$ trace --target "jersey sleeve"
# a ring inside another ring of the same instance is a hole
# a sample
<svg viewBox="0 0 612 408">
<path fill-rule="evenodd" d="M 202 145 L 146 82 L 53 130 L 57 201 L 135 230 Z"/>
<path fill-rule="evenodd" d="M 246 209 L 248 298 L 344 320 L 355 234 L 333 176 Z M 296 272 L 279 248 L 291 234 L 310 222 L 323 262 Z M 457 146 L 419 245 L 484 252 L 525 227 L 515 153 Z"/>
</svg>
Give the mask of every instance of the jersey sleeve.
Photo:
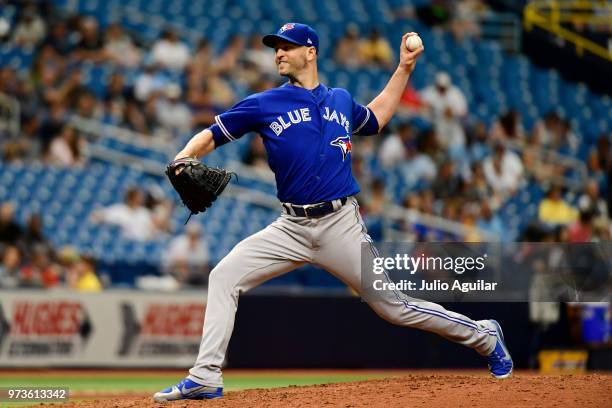
<svg viewBox="0 0 612 408">
<path fill-rule="evenodd" d="M 258 129 L 260 124 L 261 116 L 259 101 L 257 97 L 253 95 L 239 102 L 222 114 L 215 116 L 215 123 L 208 128 L 212 133 L 216 148 L 224 144 L 238 139 L 245 134 Z"/>
<path fill-rule="evenodd" d="M 362 135 L 373 135 L 379 133 L 379 127 L 378 120 L 370 109 L 362 105 L 357 103 L 353 99 L 352 104 L 353 126 L 353 134 Z"/>
</svg>

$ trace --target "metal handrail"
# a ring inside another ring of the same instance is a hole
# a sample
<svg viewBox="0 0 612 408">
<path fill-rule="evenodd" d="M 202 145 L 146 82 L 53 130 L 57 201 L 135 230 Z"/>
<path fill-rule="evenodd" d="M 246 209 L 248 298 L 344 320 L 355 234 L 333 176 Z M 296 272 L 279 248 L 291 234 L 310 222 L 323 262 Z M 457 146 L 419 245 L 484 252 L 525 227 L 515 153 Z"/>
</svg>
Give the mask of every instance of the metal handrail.
<svg viewBox="0 0 612 408">
<path fill-rule="evenodd" d="M 586 164 L 582 161 L 573 157 L 562 154 L 552 149 L 539 147 L 535 150 L 538 159 L 536 164 L 551 162 L 549 163 L 560 164 L 565 167 L 574 169 L 579 174 L 579 180 L 562 176 L 553 176 L 551 181 L 569 188 L 573 190 L 584 188 L 584 183 L 588 178 L 588 170 Z M 511 140 L 504 140 L 502 142 L 507 148 L 523 152 L 531 147 L 529 146 L 517 141 Z"/>
<path fill-rule="evenodd" d="M 566 28 L 561 26 L 562 21 L 571 21 L 571 17 L 575 17 L 580 19 L 584 22 L 598 23 L 600 19 L 582 20 L 584 15 L 563 11 L 563 7 L 570 7 L 578 9 L 588 9 L 587 6 L 577 2 L 563 2 L 548 0 L 550 1 L 534 1 L 526 5 L 523 14 L 523 23 L 526 30 L 531 31 L 533 26 L 537 26 L 554 34 L 574 44 L 578 55 L 582 56 L 585 50 L 608 61 L 612 61 L 612 51 L 607 49 L 596 43 L 586 38 L 581 36 Z M 605 10 L 610 10 L 610 16 L 607 21 L 612 25 L 612 6 L 606 5 Z M 543 9 L 550 9 L 549 13 Z"/>
<path fill-rule="evenodd" d="M 395 205 L 391 205 L 385 211 L 383 217 L 391 221 L 396 220 L 405 221 L 411 224 L 418 223 L 439 230 L 462 237 L 474 232 L 476 232 L 483 241 L 490 242 L 498 242 L 502 239 L 497 235 L 474 226 L 467 226 L 459 222 L 455 221 L 435 215 L 425 213 L 412 209 L 405 208 Z"/>
</svg>

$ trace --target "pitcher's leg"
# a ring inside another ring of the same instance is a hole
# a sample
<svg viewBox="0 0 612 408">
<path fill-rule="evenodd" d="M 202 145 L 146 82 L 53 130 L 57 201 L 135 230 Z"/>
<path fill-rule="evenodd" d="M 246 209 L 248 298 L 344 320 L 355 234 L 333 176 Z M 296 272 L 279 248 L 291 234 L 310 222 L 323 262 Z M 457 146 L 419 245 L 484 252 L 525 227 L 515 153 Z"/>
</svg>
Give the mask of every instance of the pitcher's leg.
<svg viewBox="0 0 612 408">
<path fill-rule="evenodd" d="M 299 232 L 292 229 L 300 227 L 279 220 L 241 242 L 212 270 L 209 280 L 208 296 L 201 345 L 195 365 L 190 370 L 190 378 L 199 383 L 215 387 L 222 387 L 222 379 L 221 368 L 233 329 L 238 300 L 240 294 L 272 278 L 292 270 L 309 260 L 308 249 L 300 239 Z"/>
<path fill-rule="evenodd" d="M 438 304 L 408 297 L 401 292 L 391 291 L 380 291 L 375 298 L 366 295 L 365 299 L 377 314 L 392 323 L 436 333 L 448 339 L 474 349 L 483 355 L 488 355 L 496 347 L 496 330 L 489 320 L 475 321 L 463 315 L 449 311 Z M 349 201 L 337 216 L 341 217 L 321 226 L 321 236 L 325 237 L 320 250 L 315 253 L 315 262 L 342 280 L 354 290 L 361 294 L 361 268 L 362 256 L 361 243 L 367 243 L 368 249 L 363 255 L 372 258 L 378 255 L 369 237 L 359 214 L 357 203 Z"/>
</svg>

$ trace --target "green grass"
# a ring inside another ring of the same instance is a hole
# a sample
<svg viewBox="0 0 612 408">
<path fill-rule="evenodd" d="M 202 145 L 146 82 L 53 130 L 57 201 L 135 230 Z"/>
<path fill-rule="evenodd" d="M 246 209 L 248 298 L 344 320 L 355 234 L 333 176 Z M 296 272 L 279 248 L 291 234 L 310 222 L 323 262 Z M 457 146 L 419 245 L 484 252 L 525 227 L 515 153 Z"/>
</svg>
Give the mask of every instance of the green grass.
<svg viewBox="0 0 612 408">
<path fill-rule="evenodd" d="M 60 376 L 41 373 L 34 374 L 17 374 L 10 377 L 0 374 L 0 387 L 18 386 L 23 387 L 68 387 L 71 392 L 97 392 L 120 393 L 124 392 L 145 393 L 152 393 L 176 383 L 181 379 L 180 375 L 164 373 L 138 374 L 112 374 L 72 375 L 68 374 Z M 286 387 L 292 385 L 308 385 L 341 382 L 348 382 L 385 377 L 379 373 L 341 373 L 309 371 L 299 372 L 280 372 L 252 373 L 230 372 L 224 375 L 225 391 L 232 391 L 244 389 Z M 30 402 L 25 404 L 17 403 L 0 403 L 0 407 L 12 407 L 34 404 Z"/>
<path fill-rule="evenodd" d="M 0 377 L 0 387 L 14 386 L 49 387 L 68 387 L 73 391 L 125 391 L 140 392 L 155 391 L 178 382 L 181 378 L 175 375 L 165 374 L 130 375 L 115 375 L 87 377 L 66 375 L 61 377 L 40 375 L 35 377 L 20 374 L 10 378 Z M 357 381 L 374 378 L 382 378 L 383 374 L 347 373 L 329 374 L 321 373 L 317 374 L 309 373 L 304 374 L 300 373 L 279 375 L 273 374 L 230 374 L 224 377 L 226 390 L 235 390 L 251 388 L 262 388 L 285 387 L 291 385 L 305 385 Z"/>
</svg>

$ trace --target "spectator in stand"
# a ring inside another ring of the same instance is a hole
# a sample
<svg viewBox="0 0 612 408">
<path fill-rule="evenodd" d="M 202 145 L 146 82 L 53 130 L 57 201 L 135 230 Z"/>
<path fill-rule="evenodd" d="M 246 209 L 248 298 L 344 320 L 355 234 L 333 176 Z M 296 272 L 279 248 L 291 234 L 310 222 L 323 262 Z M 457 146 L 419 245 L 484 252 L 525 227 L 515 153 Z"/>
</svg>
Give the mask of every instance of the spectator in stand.
<svg viewBox="0 0 612 408">
<path fill-rule="evenodd" d="M 114 73 L 111 78 L 103 99 L 105 108 L 104 117 L 103 122 L 123 126 L 125 115 L 127 99 L 129 96 L 129 90 L 125 87 L 123 75 L 119 73 Z"/>
<path fill-rule="evenodd" d="M 187 225 L 185 233 L 174 238 L 170 243 L 163 258 L 163 262 L 165 266 L 165 270 L 174 277 L 180 284 L 188 286 L 200 286 L 205 284 L 208 279 L 210 257 L 209 256 L 208 246 L 202 235 L 202 229 L 199 223 L 192 222 Z"/>
<path fill-rule="evenodd" d="M 354 24 L 349 24 L 344 35 L 339 40 L 335 48 L 335 53 L 334 58 L 337 64 L 349 68 L 361 68 L 364 64 L 361 53 L 356 51 L 360 50 L 361 39 L 359 37 L 358 27 Z"/>
<path fill-rule="evenodd" d="M 123 121 L 121 125 L 133 131 L 138 132 L 145 135 L 149 135 L 151 131 L 150 127 L 145 115 L 141 110 L 140 103 L 130 94 L 126 99 L 124 108 L 123 117 Z"/>
<path fill-rule="evenodd" d="M 370 32 L 370 34 L 368 38 L 361 41 L 359 48 L 359 55 L 364 64 L 368 64 L 376 66 L 380 66 L 389 69 L 393 68 L 393 53 L 389 42 L 383 37 L 381 35 L 379 29 L 373 28 Z"/>
<path fill-rule="evenodd" d="M 97 292 L 102 289 L 102 285 L 95 272 L 92 259 L 81 257 L 73 246 L 65 246 L 59 251 L 58 256 L 59 261 L 64 271 L 65 278 L 67 287 L 82 292 Z"/>
<path fill-rule="evenodd" d="M 142 73 L 140 73 L 136 79 L 134 86 L 134 95 L 137 100 L 141 102 L 145 102 L 153 95 L 163 90 L 169 82 L 168 78 L 160 71 L 156 63 L 148 59 L 144 61 L 144 68 Z"/>
<path fill-rule="evenodd" d="M 582 211 L 591 211 L 595 218 L 602 219 L 604 223 L 609 221 L 608 205 L 605 199 L 602 198 L 600 194 L 599 186 L 596 180 L 592 179 L 587 182 L 583 193 L 578 200 L 578 208 Z"/>
<path fill-rule="evenodd" d="M 406 160 L 407 150 L 415 148 L 415 143 L 414 130 L 408 122 L 403 122 L 398 126 L 397 131 L 388 135 L 383 141 L 379 149 L 378 155 L 378 159 L 383 168 L 389 169 Z"/>
<path fill-rule="evenodd" d="M 173 138 L 179 137 L 191 131 L 192 127 L 192 114 L 190 109 L 181 99 L 181 88 L 177 83 L 172 83 L 167 85 L 164 91 L 164 96 L 157 101 L 156 108 L 157 120 L 161 125 L 170 135 Z"/>
<path fill-rule="evenodd" d="M 86 60 L 96 62 L 104 62 L 106 58 L 105 54 L 102 50 L 104 45 L 99 31 L 98 21 L 92 16 L 88 16 L 86 17 L 82 17 L 79 23 L 79 29 L 80 39 L 77 43 L 73 53 L 73 56 L 78 60 Z"/>
<path fill-rule="evenodd" d="M 435 198 L 444 200 L 455 197 L 459 194 L 461 183 L 461 179 L 455 172 L 455 167 L 453 162 L 446 160 L 441 165 L 439 168 L 438 175 L 432 183 L 431 188 Z"/>
<path fill-rule="evenodd" d="M 65 57 L 69 55 L 74 48 L 73 37 L 69 31 L 67 23 L 62 20 L 57 20 L 51 25 L 50 34 L 44 39 L 44 44 L 50 46 L 59 56 Z"/>
<path fill-rule="evenodd" d="M 594 237 L 594 231 L 593 222 L 594 214 L 592 209 L 588 209 L 584 210 L 580 210 L 578 220 L 570 225 L 568 229 L 568 241 L 571 243 L 579 243 L 590 242 Z"/>
<path fill-rule="evenodd" d="M 0 265 L 0 288 L 16 288 L 19 284 L 19 278 L 22 261 L 22 256 L 18 247 L 13 245 L 7 245 L 2 252 L 2 262 Z"/>
<path fill-rule="evenodd" d="M 405 180 L 410 180 L 414 183 L 422 181 L 429 183 L 436 177 L 438 169 L 434 160 L 435 159 L 437 146 L 433 131 L 426 131 L 418 136 L 416 143 L 416 149 L 407 148 L 407 160 L 399 164 L 402 173 Z"/>
<path fill-rule="evenodd" d="M 249 47 L 244 54 L 244 60 L 252 64 L 260 74 L 267 75 L 277 75 L 277 68 L 274 62 L 274 51 L 270 48 L 263 45 L 262 39 L 261 35 L 257 34 L 252 36 L 249 43 Z"/>
<path fill-rule="evenodd" d="M 227 46 L 218 58 L 214 61 L 213 68 L 215 73 L 220 74 L 226 74 L 224 73 L 232 74 L 238 66 L 239 59 L 242 57 L 245 50 L 245 40 L 243 36 L 239 34 L 236 34 L 231 37 Z"/>
<path fill-rule="evenodd" d="M 15 210 L 13 204 L 7 201 L 0 205 L 0 243 L 16 245 L 22 237 L 23 233 L 21 226 L 15 221 Z"/>
<path fill-rule="evenodd" d="M 502 201 L 515 193 L 520 187 L 524 180 L 523 167 L 521 160 L 517 154 L 505 148 L 504 144 L 497 142 L 493 148 L 493 153 L 483 161 L 483 167 L 484 174 L 489 185 L 494 192 L 499 195 Z"/>
<path fill-rule="evenodd" d="M 458 1 L 452 2 L 451 31 L 453 35 L 458 41 L 462 41 L 467 38 L 478 37 L 480 36 L 480 27 L 479 18 L 487 12 L 487 7 L 482 0 L 462 0 Z"/>
<path fill-rule="evenodd" d="M 207 39 L 203 38 L 198 41 L 197 48 L 195 53 L 191 59 L 189 64 L 190 74 L 197 73 L 202 76 L 204 76 L 208 74 L 212 68 L 212 62 L 214 58 L 214 51 L 210 43 Z M 202 79 L 198 78 L 198 81 L 194 81 L 197 83 L 200 83 Z"/>
<path fill-rule="evenodd" d="M 153 62 L 158 64 L 163 68 L 167 68 L 178 71 L 183 71 L 189 63 L 190 59 L 190 51 L 187 45 L 181 41 L 177 33 L 172 29 L 168 27 L 162 34 L 158 40 L 153 45 L 151 52 Z"/>
<path fill-rule="evenodd" d="M 23 287 L 40 287 L 49 288 L 59 286 L 61 283 L 60 269 L 58 265 L 52 262 L 49 250 L 46 246 L 36 246 L 33 251 L 30 263 L 26 264 L 20 271 L 19 281 L 19 285 Z"/>
<path fill-rule="evenodd" d="M 532 141 L 534 145 L 555 149 L 561 145 L 562 133 L 562 120 L 556 111 L 551 111 L 542 119 L 535 124 L 532 137 Z"/>
<path fill-rule="evenodd" d="M 13 35 L 13 41 L 18 47 L 32 48 L 36 47 L 44 38 L 46 33 L 46 23 L 38 14 L 34 5 L 28 5 L 23 9 L 21 17 L 15 28 Z"/>
<path fill-rule="evenodd" d="M 236 97 L 228 81 L 219 75 L 213 74 L 208 77 L 206 83 L 207 92 L 208 92 L 211 98 L 211 103 L 215 108 L 223 110 L 233 105 Z"/>
<path fill-rule="evenodd" d="M 117 23 L 113 23 L 108 26 L 105 33 L 104 52 L 109 61 L 127 67 L 137 67 L 141 59 L 141 52 L 134 44 L 131 37 L 125 33 L 122 26 Z"/>
<path fill-rule="evenodd" d="M 398 107 L 397 116 L 405 118 L 410 118 L 416 116 L 422 115 L 424 104 L 417 90 L 413 87 L 411 82 L 409 82 L 403 92 L 400 99 L 400 103 Z"/>
<path fill-rule="evenodd" d="M 86 149 L 86 142 L 71 125 L 66 125 L 58 136 L 53 139 L 50 145 L 48 153 L 46 158 L 46 162 L 52 165 L 71 167 L 82 166 L 85 162 L 84 152 Z"/>
<path fill-rule="evenodd" d="M 459 88 L 451 84 L 450 76 L 444 72 L 438 72 L 435 78 L 435 85 L 425 88 L 422 93 L 422 99 L 429 113 L 439 140 L 440 146 L 449 152 L 453 158 L 463 157 L 466 141 L 462 121 L 467 113 L 467 103 L 464 95 Z"/>
<path fill-rule="evenodd" d="M 546 197 L 541 202 L 539 206 L 538 215 L 539 220 L 542 222 L 553 225 L 567 225 L 578 219 L 578 212 L 563 199 L 561 187 L 558 185 L 552 185 L 549 190 Z"/>
<path fill-rule="evenodd" d="M 503 141 L 507 140 L 521 143 L 525 143 L 525 134 L 520 113 L 515 110 L 509 110 L 509 111 L 499 117 L 499 118 L 493 125 L 491 131 L 491 139 L 497 141 Z"/>
<path fill-rule="evenodd" d="M 98 99 L 97 100 L 92 92 L 87 90 L 79 93 L 76 104 L 75 114 L 80 117 L 88 119 L 92 119 L 100 121 L 102 120 L 104 111 L 103 106 Z"/>
<path fill-rule="evenodd" d="M 264 171 L 267 173 L 269 172 L 269 168 L 266 150 L 261 137 L 258 135 L 251 138 L 251 140 L 248 151 L 242 160 L 244 164 L 255 167 L 260 170 Z"/>
<path fill-rule="evenodd" d="M 496 236 L 503 242 L 509 242 L 510 238 L 507 229 L 502 220 L 498 215 L 493 212 L 488 199 L 484 199 L 481 203 L 479 216 L 477 220 L 476 225 L 479 229 Z"/>
<path fill-rule="evenodd" d="M 142 241 L 154 239 L 158 231 L 157 230 L 150 210 L 144 206 L 144 194 L 139 188 L 130 188 L 126 193 L 124 203 L 117 203 L 105 208 L 96 210 L 92 214 L 92 222 L 111 224 L 120 227 L 124 236 L 129 239 Z"/>
<path fill-rule="evenodd" d="M 20 245 L 22 249 L 25 254 L 31 254 L 34 248 L 38 246 L 44 246 L 49 247 L 48 242 L 44 234 L 42 220 L 40 215 L 36 213 L 30 215 L 28 219 L 26 228 L 24 233 L 20 241 Z"/>
<path fill-rule="evenodd" d="M 494 209 L 498 209 L 500 202 L 496 197 L 491 197 L 492 193 L 492 189 L 489 187 L 481 162 L 477 162 L 472 165 L 471 172 L 468 174 L 464 175 L 463 184 L 461 190 L 463 196 L 468 200 L 480 202 L 480 201 L 491 198 L 491 207 Z"/>
</svg>

